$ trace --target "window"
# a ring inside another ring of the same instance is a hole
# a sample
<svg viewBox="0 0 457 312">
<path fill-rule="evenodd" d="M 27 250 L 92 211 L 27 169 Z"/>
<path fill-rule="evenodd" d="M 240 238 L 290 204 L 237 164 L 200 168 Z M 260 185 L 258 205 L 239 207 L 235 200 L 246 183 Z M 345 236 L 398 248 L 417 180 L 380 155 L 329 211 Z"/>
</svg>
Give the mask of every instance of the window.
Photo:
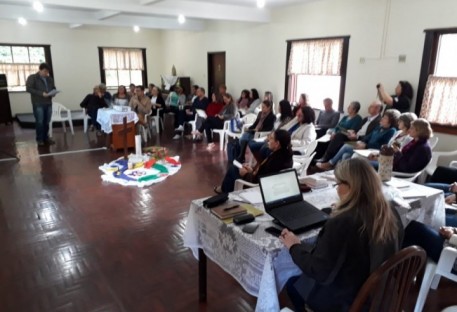
<svg viewBox="0 0 457 312">
<path fill-rule="evenodd" d="M 343 109 L 343 104 L 348 52 L 349 37 L 339 37 L 333 38 L 311 39 L 288 41 L 286 89 L 286 97 L 292 103 L 297 103 L 301 94 L 306 92 L 310 105 L 316 108 L 322 108 L 322 103 L 323 99 L 328 97 L 332 99 L 336 106 L 341 112 Z"/>
<path fill-rule="evenodd" d="M 106 84 L 108 88 L 116 88 L 120 85 L 127 86 L 132 83 L 136 85 L 141 85 L 146 86 L 147 82 L 145 49 L 127 48 L 99 48 L 100 61 L 101 81 Z"/>
<path fill-rule="evenodd" d="M 26 91 L 25 83 L 28 76 L 37 72 L 40 64 L 45 62 L 52 66 L 51 62 L 50 49 L 50 45 L 41 46 L 35 45 L 17 44 L 13 45 L 9 44 L 0 44 L 0 73 L 5 73 L 7 77 L 8 87 L 8 91 Z"/>
<path fill-rule="evenodd" d="M 457 53 L 457 29 L 441 29 L 437 30 L 426 30 L 426 35 L 422 65 L 418 91 L 418 97 L 416 105 L 416 112 L 419 116 L 428 120 L 433 124 L 434 130 L 440 132 L 457 133 L 457 60 L 455 56 Z"/>
</svg>

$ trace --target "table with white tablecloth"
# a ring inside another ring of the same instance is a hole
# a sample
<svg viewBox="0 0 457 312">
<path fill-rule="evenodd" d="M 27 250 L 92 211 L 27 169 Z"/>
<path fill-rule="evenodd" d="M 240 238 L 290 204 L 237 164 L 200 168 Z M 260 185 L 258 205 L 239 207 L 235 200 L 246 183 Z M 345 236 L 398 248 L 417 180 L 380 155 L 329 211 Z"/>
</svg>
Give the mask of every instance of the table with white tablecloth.
<svg viewBox="0 0 457 312">
<path fill-rule="evenodd" d="M 200 260 L 199 272 L 200 286 L 200 300 L 206 300 L 206 256 L 216 263 L 239 282 L 242 287 L 250 294 L 257 297 L 256 311 L 279 311 L 279 303 L 277 295 L 290 277 L 301 274 L 300 270 L 293 262 L 288 251 L 277 238 L 265 232 L 264 229 L 273 225 L 272 218 L 266 214 L 255 218 L 260 226 L 254 234 L 248 234 L 241 231 L 242 227 L 231 224 L 226 224 L 213 215 L 209 210 L 203 207 L 203 198 L 192 202 L 189 210 L 186 227 L 183 237 L 184 245 L 190 248 L 196 258 Z M 411 183 L 407 190 L 399 191 L 390 187 L 384 187 L 384 193 L 391 198 L 398 199 L 398 195 L 408 191 L 405 201 L 401 199 L 396 207 L 400 214 L 404 225 L 410 220 L 416 220 L 437 227 L 444 225 L 444 197 L 441 191 Z M 323 189 L 304 194 L 304 199 L 321 209 L 329 206 L 338 200 L 335 188 L 329 186 Z M 302 240 L 314 240 L 320 229 L 315 229 L 299 235 Z M 401 205 L 401 201 L 411 203 L 411 209 Z M 235 199 L 239 199 L 238 195 L 236 193 L 229 195 Z M 259 202 L 256 207 L 263 210 L 263 205 Z M 421 196 L 413 198 L 416 193 Z"/>
<path fill-rule="evenodd" d="M 132 122 L 132 120 L 135 124 L 139 120 L 137 115 L 134 111 L 122 112 L 114 109 L 106 108 L 102 108 L 97 110 L 97 121 L 101 126 L 102 131 L 108 134 L 112 132 L 112 125 L 123 124 L 123 118 L 127 116 L 127 123 Z"/>
</svg>

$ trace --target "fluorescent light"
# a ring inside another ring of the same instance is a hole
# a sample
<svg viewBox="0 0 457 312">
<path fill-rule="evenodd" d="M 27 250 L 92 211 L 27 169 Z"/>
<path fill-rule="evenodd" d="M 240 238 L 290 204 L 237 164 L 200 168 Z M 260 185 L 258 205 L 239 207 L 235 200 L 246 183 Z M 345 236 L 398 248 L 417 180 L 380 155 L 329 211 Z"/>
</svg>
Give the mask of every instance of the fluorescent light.
<svg viewBox="0 0 457 312">
<path fill-rule="evenodd" d="M 19 17 L 18 19 L 18 23 L 23 26 L 27 25 L 27 20 L 24 18 L 23 17 Z"/>
<path fill-rule="evenodd" d="M 265 6 L 266 1 L 264 0 L 257 0 L 257 7 L 260 8 L 264 8 Z"/>
<path fill-rule="evenodd" d="M 140 31 L 140 27 L 136 25 L 133 27 L 134 32 L 139 32 Z"/>
<path fill-rule="evenodd" d="M 179 24 L 184 24 L 186 21 L 186 19 L 184 15 L 182 14 L 181 14 L 178 16 L 178 20 Z"/>
<path fill-rule="evenodd" d="M 39 1 L 34 1 L 33 4 L 34 11 L 35 9 L 36 11 L 41 13 L 42 11 L 43 13 L 44 8 L 42 3 Z"/>
</svg>

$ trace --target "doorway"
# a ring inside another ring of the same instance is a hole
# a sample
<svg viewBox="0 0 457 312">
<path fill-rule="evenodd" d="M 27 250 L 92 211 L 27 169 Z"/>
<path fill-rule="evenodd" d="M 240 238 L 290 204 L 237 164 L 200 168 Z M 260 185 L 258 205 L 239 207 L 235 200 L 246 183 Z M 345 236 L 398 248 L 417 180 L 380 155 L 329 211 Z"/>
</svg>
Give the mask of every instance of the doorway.
<svg viewBox="0 0 457 312">
<path fill-rule="evenodd" d="M 226 52 L 212 52 L 208 54 L 208 96 L 211 100 L 211 95 L 218 92 L 218 87 L 222 84 L 226 83 L 225 77 L 226 78 Z"/>
</svg>

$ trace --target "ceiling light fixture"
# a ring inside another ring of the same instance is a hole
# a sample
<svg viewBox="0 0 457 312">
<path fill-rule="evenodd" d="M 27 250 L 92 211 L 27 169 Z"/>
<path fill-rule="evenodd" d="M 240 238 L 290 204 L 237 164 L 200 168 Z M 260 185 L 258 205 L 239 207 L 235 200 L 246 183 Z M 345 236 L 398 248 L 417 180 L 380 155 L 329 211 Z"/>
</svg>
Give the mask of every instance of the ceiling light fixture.
<svg viewBox="0 0 457 312">
<path fill-rule="evenodd" d="M 134 26 L 133 27 L 133 31 L 137 33 L 138 32 L 140 31 L 140 27 L 136 25 Z"/>
<path fill-rule="evenodd" d="M 34 1 L 33 3 L 33 7 L 35 11 L 40 12 L 40 13 L 43 12 L 44 8 L 42 3 L 39 1 Z"/>
<path fill-rule="evenodd" d="M 257 0 L 257 7 L 260 8 L 260 9 L 265 7 L 266 1 L 264 0 Z"/>
<path fill-rule="evenodd" d="M 24 18 L 23 17 L 19 17 L 18 19 L 18 23 L 23 26 L 27 25 L 27 20 Z"/>
<path fill-rule="evenodd" d="M 181 14 L 178 16 L 178 20 L 179 24 L 184 24 L 186 21 L 186 19 L 184 15 L 182 14 Z"/>
</svg>

